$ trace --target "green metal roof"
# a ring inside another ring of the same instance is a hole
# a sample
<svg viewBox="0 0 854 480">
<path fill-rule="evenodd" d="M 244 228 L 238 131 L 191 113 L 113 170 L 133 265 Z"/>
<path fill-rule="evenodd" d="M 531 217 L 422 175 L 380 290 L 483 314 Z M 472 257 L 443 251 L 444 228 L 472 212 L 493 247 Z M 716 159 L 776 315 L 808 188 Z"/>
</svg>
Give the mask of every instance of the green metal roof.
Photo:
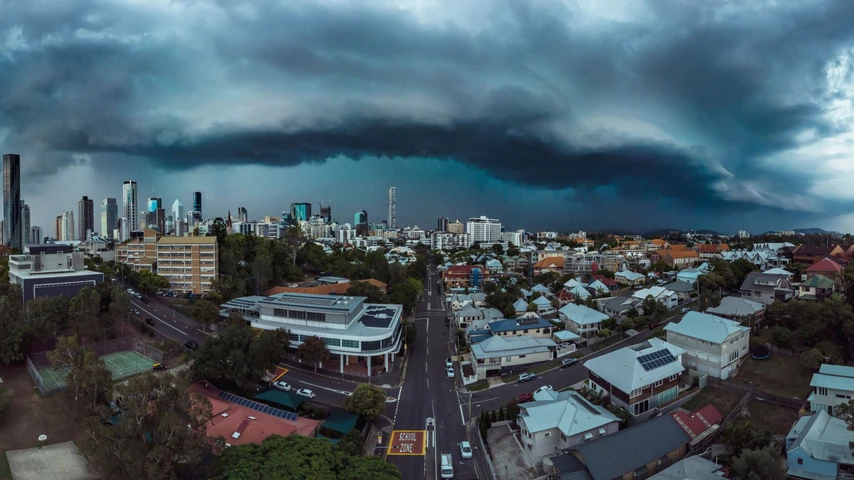
<svg viewBox="0 0 854 480">
<path fill-rule="evenodd" d="M 295 410 L 305 401 L 305 397 L 274 389 L 272 389 L 255 396 L 254 399 L 262 400 L 282 406 L 289 409 Z"/>
<path fill-rule="evenodd" d="M 343 434 L 349 433 L 355 426 L 358 419 L 358 415 L 339 409 L 332 409 L 330 416 L 322 425 L 322 426 Z"/>
</svg>

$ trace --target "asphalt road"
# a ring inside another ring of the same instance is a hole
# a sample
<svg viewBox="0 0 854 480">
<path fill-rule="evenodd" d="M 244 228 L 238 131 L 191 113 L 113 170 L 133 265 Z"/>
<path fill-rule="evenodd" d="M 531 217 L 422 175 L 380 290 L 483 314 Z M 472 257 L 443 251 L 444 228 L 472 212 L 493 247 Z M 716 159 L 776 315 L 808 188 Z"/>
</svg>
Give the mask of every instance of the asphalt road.
<svg viewBox="0 0 854 480">
<path fill-rule="evenodd" d="M 139 320 L 144 321 L 147 317 L 155 320 L 154 330 L 161 335 L 172 339 L 181 344 L 188 340 L 195 340 L 200 346 L 207 338 L 208 334 L 204 333 L 196 322 L 166 305 L 161 297 L 153 295 L 147 296 L 149 303 L 143 302 L 131 296 L 131 307 L 140 310 Z"/>
</svg>

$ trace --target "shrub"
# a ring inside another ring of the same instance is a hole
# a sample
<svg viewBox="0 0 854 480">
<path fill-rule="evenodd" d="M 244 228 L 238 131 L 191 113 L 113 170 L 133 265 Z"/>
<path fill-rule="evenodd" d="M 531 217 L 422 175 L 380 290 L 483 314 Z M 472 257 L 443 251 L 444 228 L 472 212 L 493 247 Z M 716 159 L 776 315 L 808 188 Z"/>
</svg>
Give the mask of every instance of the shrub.
<svg viewBox="0 0 854 480">
<path fill-rule="evenodd" d="M 780 326 L 774 326 L 771 331 L 772 344 L 780 348 L 787 349 L 791 349 L 792 345 L 793 337 L 793 333 L 790 329 Z"/>
<path fill-rule="evenodd" d="M 819 369 L 824 359 L 824 356 L 820 350 L 813 348 L 803 353 L 800 357 L 800 361 L 803 366 L 808 369 L 815 370 Z"/>
</svg>

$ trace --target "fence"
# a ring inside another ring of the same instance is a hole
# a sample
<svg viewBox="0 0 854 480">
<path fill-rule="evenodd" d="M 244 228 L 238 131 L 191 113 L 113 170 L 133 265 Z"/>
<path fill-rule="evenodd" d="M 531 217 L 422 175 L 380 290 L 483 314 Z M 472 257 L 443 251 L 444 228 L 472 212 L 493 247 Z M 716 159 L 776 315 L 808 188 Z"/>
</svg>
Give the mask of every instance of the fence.
<svg viewBox="0 0 854 480">
<path fill-rule="evenodd" d="M 799 410 L 804 403 L 804 400 L 800 398 L 785 397 L 758 390 L 752 386 L 738 383 L 730 382 L 709 376 L 709 385 L 726 390 L 744 394 L 748 392 L 753 392 L 754 396 L 759 400 L 776 405 Z"/>
<path fill-rule="evenodd" d="M 723 432 L 728 424 L 735 419 L 746 406 L 753 400 L 755 393 L 754 389 L 749 387 L 737 404 L 721 422 L 720 427 L 713 432 L 701 441 L 692 446 L 687 456 L 691 456 L 696 455 L 702 452 L 711 445 L 714 440 Z"/>
<path fill-rule="evenodd" d="M 163 363 L 165 355 L 162 351 L 148 345 L 136 339 L 133 339 L 133 350 L 149 358 L 158 363 Z"/>
<path fill-rule="evenodd" d="M 483 472 L 487 479 L 497 479 L 489 452 L 486 447 L 485 443 L 480 431 L 477 419 L 472 419 L 467 424 L 468 433 L 470 438 L 476 438 L 479 449 L 485 462 L 488 472 Z"/>
<path fill-rule="evenodd" d="M 44 382 L 41 376 L 34 365 L 29 356 L 28 356 L 26 360 L 26 365 L 28 373 L 35 383 L 37 387 L 42 395 L 46 395 L 60 389 L 52 389 L 47 387 Z"/>
</svg>

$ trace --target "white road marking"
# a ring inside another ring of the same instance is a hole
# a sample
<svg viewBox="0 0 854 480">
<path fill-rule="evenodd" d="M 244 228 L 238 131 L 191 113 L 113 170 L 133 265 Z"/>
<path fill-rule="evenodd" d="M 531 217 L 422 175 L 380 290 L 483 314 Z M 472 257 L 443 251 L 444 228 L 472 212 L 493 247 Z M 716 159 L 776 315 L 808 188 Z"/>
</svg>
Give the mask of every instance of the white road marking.
<svg viewBox="0 0 854 480">
<path fill-rule="evenodd" d="M 326 387 L 306 382 L 302 382 L 303 384 L 318 388 L 323 389 L 346 396 L 352 396 L 352 392 L 348 391 L 333 389 Z"/>
<path fill-rule="evenodd" d="M 430 389 L 429 384 L 429 379 L 426 379 L 427 388 Z"/>
<path fill-rule="evenodd" d="M 462 404 L 461 403 L 459 404 L 461 416 L 461 422 L 464 427 L 465 425 L 465 419 L 464 417 Z"/>
<path fill-rule="evenodd" d="M 162 325 L 165 325 L 186 336 L 187 334 L 188 333 L 182 331 L 176 327 L 173 326 L 160 319 L 155 315 L 144 308 L 140 305 L 133 304 L 136 306 L 136 307 L 152 316 L 158 319 Z"/>
</svg>

